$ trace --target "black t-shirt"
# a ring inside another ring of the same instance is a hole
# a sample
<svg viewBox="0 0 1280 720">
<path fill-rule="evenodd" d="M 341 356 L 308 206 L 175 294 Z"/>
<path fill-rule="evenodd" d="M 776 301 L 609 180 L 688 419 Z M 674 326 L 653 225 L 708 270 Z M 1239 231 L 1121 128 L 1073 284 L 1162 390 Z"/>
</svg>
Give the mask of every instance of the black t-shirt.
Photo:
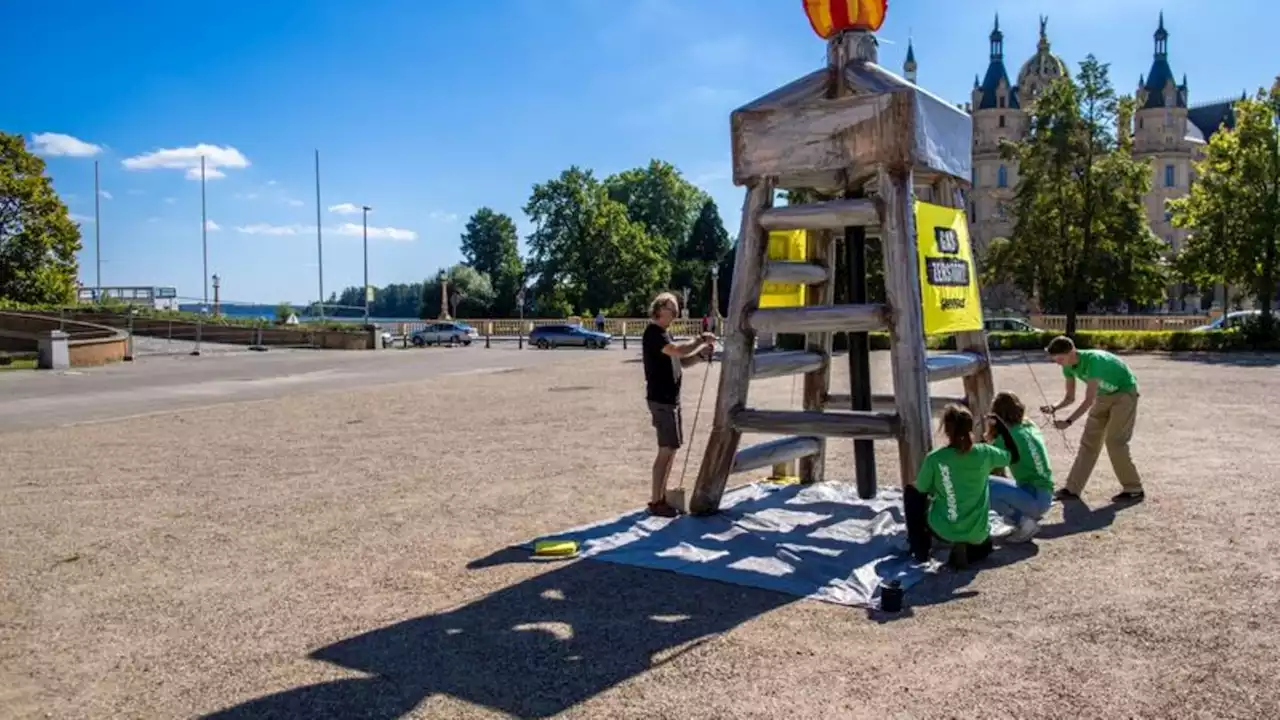
<svg viewBox="0 0 1280 720">
<path fill-rule="evenodd" d="M 646 396 L 648 401 L 674 405 L 679 405 L 682 377 L 682 366 L 679 359 L 666 355 L 663 351 L 666 345 L 673 342 L 669 331 L 654 323 L 650 323 L 645 330 L 642 341 L 642 354 L 647 390 Z"/>
</svg>

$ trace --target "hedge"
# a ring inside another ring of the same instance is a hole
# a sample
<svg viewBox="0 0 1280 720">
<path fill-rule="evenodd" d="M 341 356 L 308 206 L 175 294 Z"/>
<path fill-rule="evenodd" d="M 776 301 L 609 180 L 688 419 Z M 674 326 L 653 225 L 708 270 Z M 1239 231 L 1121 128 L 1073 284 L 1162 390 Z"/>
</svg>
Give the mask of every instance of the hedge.
<svg viewBox="0 0 1280 720">
<path fill-rule="evenodd" d="M 1280 351 L 1280 340 L 1261 340 L 1238 330 L 1197 332 L 1189 331 L 1077 331 L 1075 337 L 1076 347 L 1103 349 L 1116 352 L 1189 352 Z M 989 332 L 988 337 L 989 348 L 994 351 L 1009 350 L 1042 351 L 1059 332 Z M 927 347 L 931 350 L 955 350 L 955 335 L 941 335 L 927 337 Z M 803 349 L 804 335 L 780 334 L 777 339 L 778 349 Z M 871 350 L 889 350 L 888 333 L 870 333 Z M 835 351 L 848 350 L 847 334 L 837 333 L 834 339 Z"/>
</svg>

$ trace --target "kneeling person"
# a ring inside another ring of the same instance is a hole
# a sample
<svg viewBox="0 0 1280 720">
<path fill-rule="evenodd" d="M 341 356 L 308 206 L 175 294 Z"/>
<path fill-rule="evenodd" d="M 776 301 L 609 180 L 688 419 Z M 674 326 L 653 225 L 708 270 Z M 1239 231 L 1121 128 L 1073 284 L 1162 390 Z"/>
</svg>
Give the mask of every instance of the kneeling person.
<svg viewBox="0 0 1280 720">
<path fill-rule="evenodd" d="M 1040 530 L 1039 522 L 1052 504 L 1053 488 L 1052 468 L 1043 436 L 1038 426 L 1025 417 L 1025 406 L 1013 392 L 999 392 L 993 401 L 992 412 L 1008 430 L 1008 437 L 1012 442 L 996 435 L 996 423 L 988 427 L 987 440 L 998 448 L 1017 451 L 1018 459 L 1008 466 L 1014 480 L 994 476 L 990 478 L 990 503 L 993 509 L 1016 528 L 1008 538 L 1009 542 L 1027 542 Z"/>
</svg>

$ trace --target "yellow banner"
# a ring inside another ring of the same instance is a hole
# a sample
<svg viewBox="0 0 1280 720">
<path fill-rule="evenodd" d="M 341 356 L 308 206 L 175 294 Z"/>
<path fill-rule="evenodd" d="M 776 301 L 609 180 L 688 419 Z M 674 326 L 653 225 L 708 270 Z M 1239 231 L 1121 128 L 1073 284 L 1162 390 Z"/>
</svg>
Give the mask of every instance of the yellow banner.
<svg viewBox="0 0 1280 720">
<path fill-rule="evenodd" d="M 964 210 L 934 205 L 916 201 L 915 208 L 925 335 L 943 334 L 983 329 L 981 301 Z"/>
<path fill-rule="evenodd" d="M 769 232 L 767 259 L 786 261 L 804 261 L 807 256 L 807 233 L 802 230 Z M 807 285 L 802 284 L 765 283 L 762 287 L 759 308 L 799 307 L 805 305 Z"/>
</svg>

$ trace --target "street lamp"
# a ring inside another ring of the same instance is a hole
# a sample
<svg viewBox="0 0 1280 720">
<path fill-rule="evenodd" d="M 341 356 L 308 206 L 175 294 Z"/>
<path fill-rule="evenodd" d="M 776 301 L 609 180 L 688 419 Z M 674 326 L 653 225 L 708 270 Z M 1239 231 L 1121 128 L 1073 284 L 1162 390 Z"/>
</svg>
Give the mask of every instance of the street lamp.
<svg viewBox="0 0 1280 720">
<path fill-rule="evenodd" d="M 447 320 L 451 319 L 448 308 L 448 276 L 446 271 L 442 269 L 439 274 L 439 282 L 441 289 L 441 307 L 440 314 L 438 319 L 443 320 Z"/>
<path fill-rule="evenodd" d="M 218 274 L 214 273 L 212 276 L 213 296 L 213 316 L 217 318 L 220 314 L 220 296 L 219 292 L 220 286 L 220 278 Z"/>
<path fill-rule="evenodd" d="M 372 208 L 366 205 L 362 205 L 362 223 L 364 266 L 364 319 L 366 326 L 369 322 L 370 316 L 370 296 L 369 275 L 368 252 L 368 232 L 367 217 Z"/>
<path fill-rule="evenodd" d="M 718 334 L 720 330 L 719 325 L 720 316 L 718 298 L 718 281 L 719 269 L 718 265 L 713 264 L 710 269 L 711 279 L 711 312 L 714 331 Z"/>
</svg>

